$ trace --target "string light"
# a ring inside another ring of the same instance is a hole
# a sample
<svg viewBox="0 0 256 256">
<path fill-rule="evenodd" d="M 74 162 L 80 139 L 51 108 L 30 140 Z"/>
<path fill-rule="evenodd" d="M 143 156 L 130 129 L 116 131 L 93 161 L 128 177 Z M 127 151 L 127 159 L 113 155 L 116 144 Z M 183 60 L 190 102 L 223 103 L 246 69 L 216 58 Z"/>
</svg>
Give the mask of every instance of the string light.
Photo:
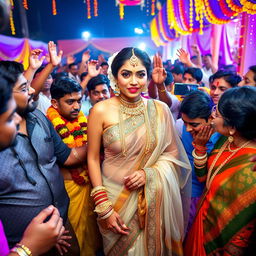
<svg viewBox="0 0 256 256">
<path fill-rule="evenodd" d="M 119 7 L 119 11 L 120 19 L 123 20 L 124 18 L 124 4 L 121 4 L 120 2 Z"/>
<path fill-rule="evenodd" d="M 192 32 L 193 30 L 193 18 L 194 20 L 193 13 L 194 12 L 193 5 L 193 0 L 189 0 L 189 31 Z"/>
<path fill-rule="evenodd" d="M 151 5 L 151 15 L 154 16 L 155 14 L 155 6 L 156 8 L 155 4 L 155 0 L 152 0 Z"/>
<path fill-rule="evenodd" d="M 11 34 L 14 35 L 16 34 L 15 24 L 14 23 L 13 14 L 14 4 L 13 0 L 10 0 L 11 9 L 10 12 L 10 16 L 9 21 L 10 19 L 10 24 Z"/>
<path fill-rule="evenodd" d="M 23 6 L 27 11 L 28 9 L 28 5 L 27 0 L 23 0 Z"/>
<path fill-rule="evenodd" d="M 98 15 L 98 1 L 96 0 L 94 0 L 94 16 L 97 17 Z"/>
<path fill-rule="evenodd" d="M 87 18 L 90 19 L 91 19 L 91 9 L 90 0 L 86 0 L 87 8 Z"/>
<path fill-rule="evenodd" d="M 52 13 L 53 15 L 57 15 L 56 1 L 54 0 L 52 0 Z"/>
</svg>

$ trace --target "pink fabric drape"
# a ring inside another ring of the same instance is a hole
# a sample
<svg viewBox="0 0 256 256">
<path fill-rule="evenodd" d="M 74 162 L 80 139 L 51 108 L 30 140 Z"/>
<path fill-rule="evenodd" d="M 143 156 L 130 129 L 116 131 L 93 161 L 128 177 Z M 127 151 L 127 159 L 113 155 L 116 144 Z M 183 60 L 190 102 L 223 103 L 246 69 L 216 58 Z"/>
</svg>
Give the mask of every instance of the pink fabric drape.
<svg viewBox="0 0 256 256">
<path fill-rule="evenodd" d="M 59 40 L 58 43 L 59 49 L 63 50 L 64 54 L 64 56 L 73 55 L 78 53 L 82 51 L 89 45 L 91 45 L 101 51 L 106 52 L 111 54 L 120 50 L 125 47 L 138 47 L 141 42 L 145 43 L 146 45 L 147 52 L 150 51 L 154 51 L 154 52 L 158 51 L 158 49 L 153 43 L 150 38 L 151 37 L 121 37 L 117 38 L 95 38 L 87 41 L 82 39 L 66 40 Z"/>
</svg>

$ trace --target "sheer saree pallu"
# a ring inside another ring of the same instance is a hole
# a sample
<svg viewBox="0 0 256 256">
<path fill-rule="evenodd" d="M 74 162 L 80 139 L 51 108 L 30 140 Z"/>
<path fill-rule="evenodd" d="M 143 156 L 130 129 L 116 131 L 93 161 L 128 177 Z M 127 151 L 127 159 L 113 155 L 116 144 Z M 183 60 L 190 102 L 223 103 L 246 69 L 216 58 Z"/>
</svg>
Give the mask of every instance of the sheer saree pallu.
<svg viewBox="0 0 256 256">
<path fill-rule="evenodd" d="M 256 148 L 242 148 L 221 168 L 213 180 L 209 188 L 202 197 L 194 223 L 188 235 L 185 247 L 185 256 L 195 255 L 199 256 L 212 255 L 250 255 L 248 251 L 253 242 L 253 232 L 255 232 L 256 222 L 256 172 L 251 171 L 254 165 L 249 159 L 256 154 Z M 221 137 L 208 159 L 208 169 L 214 160 L 225 140 Z M 213 172 L 228 158 L 231 153 L 227 148 L 217 161 L 213 170 Z"/>
<path fill-rule="evenodd" d="M 109 198 L 112 202 L 115 210 L 119 214 L 130 230 L 128 236 L 115 234 L 101 228 L 104 244 L 104 250 L 106 255 L 137 255 L 141 256 L 146 255 L 183 255 L 182 247 L 182 243 L 184 232 L 184 214 L 183 205 L 188 210 L 189 202 L 185 200 L 190 198 L 189 190 L 190 188 L 190 166 L 184 150 L 175 132 L 171 115 L 167 106 L 159 101 L 148 100 L 146 105 L 150 127 L 150 131 L 146 130 L 144 116 L 133 116 L 124 120 L 124 133 L 127 152 L 125 156 L 122 154 L 120 129 L 118 124 L 112 126 L 106 129 L 103 134 L 103 139 L 105 158 L 102 166 L 103 172 L 103 184 L 107 189 Z M 125 177 L 140 169 L 144 169 L 146 174 L 146 183 L 144 187 L 130 193 L 123 185 Z M 148 153 L 145 149 L 148 131 L 150 135 L 150 149 Z M 183 202 L 181 196 L 181 189 L 184 196 Z"/>
<path fill-rule="evenodd" d="M 65 180 L 65 187 L 70 198 L 70 204 L 68 212 L 69 219 L 72 226 L 74 230 L 79 244 L 81 256 L 94 256 L 99 249 L 100 249 L 102 245 L 101 243 L 102 239 L 98 230 L 95 213 L 93 212 L 94 204 L 90 195 L 91 190 L 91 186 L 89 183 L 85 185 L 81 186 L 76 183 L 72 180 Z M 80 175 L 84 176 L 85 172 L 84 170 Z"/>
</svg>

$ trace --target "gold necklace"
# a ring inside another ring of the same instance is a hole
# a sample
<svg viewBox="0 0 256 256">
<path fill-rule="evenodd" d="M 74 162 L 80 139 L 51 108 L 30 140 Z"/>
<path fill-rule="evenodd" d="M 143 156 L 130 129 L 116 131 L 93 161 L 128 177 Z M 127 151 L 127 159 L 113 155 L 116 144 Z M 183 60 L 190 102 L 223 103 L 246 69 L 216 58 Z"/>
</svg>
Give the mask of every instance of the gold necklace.
<svg viewBox="0 0 256 256">
<path fill-rule="evenodd" d="M 138 101 L 134 102 L 129 102 L 124 99 L 121 96 L 119 97 L 120 101 L 120 112 L 127 115 L 131 116 L 135 116 L 142 115 L 144 113 L 145 109 L 144 103 L 141 97 L 140 97 Z"/>
<path fill-rule="evenodd" d="M 126 155 L 125 135 L 123 114 L 128 115 L 132 117 L 132 124 L 136 126 L 135 117 L 138 116 L 143 115 L 144 117 L 146 129 L 146 141 L 145 154 L 148 154 L 150 151 L 151 140 L 150 131 L 151 130 L 148 115 L 147 110 L 141 97 L 140 97 L 138 101 L 132 103 L 125 100 L 120 96 L 119 98 L 120 100 L 119 119 L 119 128 L 122 151 L 122 153 L 125 157 Z"/>
<path fill-rule="evenodd" d="M 218 153 L 215 158 L 210 167 L 207 175 L 206 186 L 209 191 L 209 189 L 211 184 L 214 178 L 218 173 L 221 168 L 236 154 L 239 150 L 243 148 L 251 142 L 252 141 L 248 141 L 243 144 L 238 148 L 234 150 L 230 151 L 232 152 L 220 165 L 212 174 L 212 171 L 215 165 L 219 158 L 226 148 L 228 145 L 228 150 L 230 146 L 230 142 L 227 140 L 223 145 Z"/>
</svg>

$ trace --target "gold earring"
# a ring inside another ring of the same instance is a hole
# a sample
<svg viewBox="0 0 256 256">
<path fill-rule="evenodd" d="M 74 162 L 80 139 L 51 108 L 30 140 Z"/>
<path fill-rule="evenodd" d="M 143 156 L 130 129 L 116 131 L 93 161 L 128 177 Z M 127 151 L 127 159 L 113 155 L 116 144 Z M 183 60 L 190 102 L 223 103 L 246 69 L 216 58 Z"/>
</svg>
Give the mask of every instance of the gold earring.
<svg viewBox="0 0 256 256">
<path fill-rule="evenodd" d="M 231 134 L 228 138 L 229 143 L 232 143 L 234 140 L 233 136 Z"/>
<path fill-rule="evenodd" d="M 116 96 L 118 96 L 120 93 L 120 89 L 116 83 L 115 88 L 115 90 L 113 91 Z"/>
</svg>

